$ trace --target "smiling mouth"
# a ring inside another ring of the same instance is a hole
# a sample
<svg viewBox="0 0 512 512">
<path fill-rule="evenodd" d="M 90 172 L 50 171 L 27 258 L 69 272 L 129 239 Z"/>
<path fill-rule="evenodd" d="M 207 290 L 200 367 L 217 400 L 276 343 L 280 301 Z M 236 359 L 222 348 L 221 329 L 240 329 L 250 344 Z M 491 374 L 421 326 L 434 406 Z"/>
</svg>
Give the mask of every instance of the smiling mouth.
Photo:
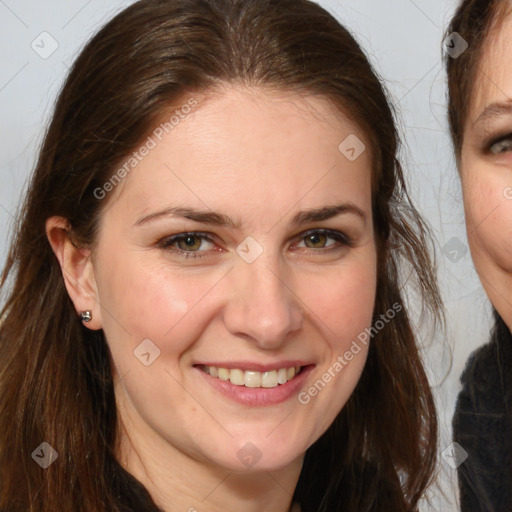
<svg viewBox="0 0 512 512">
<path fill-rule="evenodd" d="M 213 366 L 201 365 L 199 369 L 213 377 L 225 381 L 230 381 L 232 385 L 243 386 L 250 388 L 273 388 L 285 384 L 301 372 L 301 366 L 292 367 L 263 372 L 238 369 L 231 369 L 221 368 Z"/>
</svg>

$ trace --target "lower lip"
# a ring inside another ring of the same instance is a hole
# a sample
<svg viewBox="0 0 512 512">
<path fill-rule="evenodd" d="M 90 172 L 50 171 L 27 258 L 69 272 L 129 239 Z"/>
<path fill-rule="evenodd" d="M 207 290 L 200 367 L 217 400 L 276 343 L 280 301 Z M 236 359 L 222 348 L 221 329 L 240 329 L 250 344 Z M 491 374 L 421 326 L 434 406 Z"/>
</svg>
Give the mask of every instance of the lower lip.
<svg viewBox="0 0 512 512">
<path fill-rule="evenodd" d="M 243 405 L 256 406 L 265 406 L 278 404 L 283 402 L 297 394 L 303 385 L 305 380 L 314 367 L 314 365 L 309 365 L 302 368 L 301 372 L 285 384 L 279 385 L 273 388 L 251 388 L 244 386 L 239 386 L 232 384 L 229 380 L 225 381 L 218 378 L 213 377 L 199 368 L 194 368 L 205 378 L 208 383 L 225 396 Z"/>
</svg>

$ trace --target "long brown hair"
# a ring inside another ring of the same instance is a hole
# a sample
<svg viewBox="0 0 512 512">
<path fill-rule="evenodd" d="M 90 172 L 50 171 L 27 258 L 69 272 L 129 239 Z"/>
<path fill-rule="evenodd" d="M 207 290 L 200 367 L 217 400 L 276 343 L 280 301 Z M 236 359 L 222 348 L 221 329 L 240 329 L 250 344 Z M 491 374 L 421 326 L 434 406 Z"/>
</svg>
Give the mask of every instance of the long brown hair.
<svg viewBox="0 0 512 512">
<path fill-rule="evenodd" d="M 332 16 L 315 3 L 305 0 L 140 0 L 119 14 L 86 45 L 72 68 L 60 94 L 19 219 L 19 223 L 2 278 L 2 289 L 12 286 L 1 314 L 0 343 L 0 508 L 10 512 L 80 510 L 95 512 L 126 510 L 116 490 L 119 471 L 114 452 L 117 425 L 110 356 L 102 331 L 92 331 L 82 326 L 64 286 L 61 270 L 45 235 L 45 219 L 59 215 L 69 220 L 70 234 L 77 243 L 93 246 L 102 209 L 108 201 L 93 193 L 110 179 L 120 163 L 142 143 L 163 115 L 186 101 L 195 92 L 207 91 L 225 82 L 318 95 L 332 100 L 334 106 L 354 119 L 370 140 L 373 159 L 373 216 L 378 253 L 378 279 L 374 321 L 384 324 L 373 337 L 364 371 L 353 395 L 328 431 L 307 451 L 294 499 L 301 503 L 303 512 L 370 511 L 414 511 L 432 476 L 436 458 L 437 426 L 433 400 L 402 295 L 403 271 L 416 281 L 428 309 L 438 315 L 440 300 L 427 247 L 428 231 L 409 200 L 397 154 L 399 142 L 392 113 L 381 83 L 354 38 Z M 44 471 L 31 459 L 31 452 L 45 440 L 59 453 L 57 461 Z M 380 320 L 398 304 L 402 309 L 391 322 Z"/>
</svg>

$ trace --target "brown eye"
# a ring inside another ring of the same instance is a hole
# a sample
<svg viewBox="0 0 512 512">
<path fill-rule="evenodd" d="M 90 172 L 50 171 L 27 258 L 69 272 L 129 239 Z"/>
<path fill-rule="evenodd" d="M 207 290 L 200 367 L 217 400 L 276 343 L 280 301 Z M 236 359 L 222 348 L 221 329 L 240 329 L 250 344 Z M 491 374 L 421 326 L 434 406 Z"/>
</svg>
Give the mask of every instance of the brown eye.
<svg viewBox="0 0 512 512">
<path fill-rule="evenodd" d="M 165 250 L 173 253 L 181 257 L 202 257 L 208 254 L 211 254 L 211 250 L 215 247 L 215 243 L 210 235 L 206 233 L 194 232 L 189 232 L 172 236 L 161 241 L 160 246 Z"/>
<path fill-rule="evenodd" d="M 328 239 L 327 235 L 323 233 L 314 233 L 307 235 L 304 239 L 307 247 L 314 248 L 321 248 L 325 247 L 326 242 Z"/>
<path fill-rule="evenodd" d="M 195 251 L 200 248 L 202 243 L 202 239 L 196 235 L 186 235 L 177 240 L 178 248 L 187 251 Z"/>
<path fill-rule="evenodd" d="M 346 246 L 350 247 L 354 246 L 350 238 L 342 232 L 327 230 L 316 230 L 314 231 L 310 231 L 302 235 L 298 244 L 297 247 L 301 249 L 305 248 L 316 249 L 319 253 L 323 248 L 324 252 L 330 250 L 335 250 Z"/>
</svg>

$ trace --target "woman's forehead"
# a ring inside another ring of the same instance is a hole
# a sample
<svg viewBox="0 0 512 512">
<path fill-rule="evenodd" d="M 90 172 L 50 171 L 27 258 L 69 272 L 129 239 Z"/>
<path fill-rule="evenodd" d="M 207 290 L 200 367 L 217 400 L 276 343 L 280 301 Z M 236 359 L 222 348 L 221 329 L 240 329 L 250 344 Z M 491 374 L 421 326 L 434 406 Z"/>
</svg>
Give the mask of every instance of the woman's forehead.
<svg viewBox="0 0 512 512">
<path fill-rule="evenodd" d="M 333 110 L 327 101 L 314 96 L 304 99 L 297 96 L 266 99 L 263 94 L 256 98 L 234 91 L 232 95 L 218 96 L 202 105 L 200 98 L 196 108 L 168 134 L 159 138 L 151 134 L 144 142 L 152 148 L 136 165 L 117 192 L 126 189 L 132 204 L 140 199 L 146 202 L 178 191 L 195 202 L 197 197 L 203 197 L 206 204 L 212 195 L 229 197 L 230 192 L 226 187 L 250 204 L 252 196 L 296 201 L 309 191 L 309 195 L 330 193 L 341 185 L 352 191 L 368 185 L 371 177 L 369 145 L 361 131 L 356 125 Z"/>
<path fill-rule="evenodd" d="M 512 16 L 510 12 L 504 15 L 496 14 L 495 19 L 490 25 L 488 35 L 483 44 L 479 60 L 475 64 L 474 86 L 472 91 L 468 120 L 472 125 L 489 107 L 489 114 L 492 115 L 500 110 L 495 107 L 506 103 L 512 96 L 512 69 L 509 64 L 512 58 Z"/>
</svg>

